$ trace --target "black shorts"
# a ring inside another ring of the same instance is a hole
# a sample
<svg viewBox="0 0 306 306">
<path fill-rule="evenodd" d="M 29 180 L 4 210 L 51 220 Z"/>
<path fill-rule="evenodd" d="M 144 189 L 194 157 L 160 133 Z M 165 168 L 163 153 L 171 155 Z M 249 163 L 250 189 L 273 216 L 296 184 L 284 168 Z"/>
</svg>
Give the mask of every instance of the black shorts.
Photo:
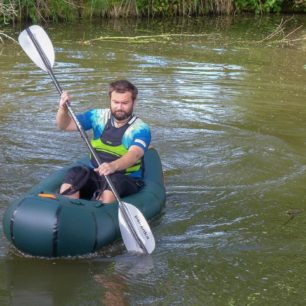
<svg viewBox="0 0 306 306">
<path fill-rule="evenodd" d="M 66 183 L 72 185 L 72 188 L 62 194 L 72 194 L 78 191 L 80 192 L 80 198 L 91 199 L 101 192 L 105 190 L 112 190 L 106 181 L 105 176 L 101 176 L 98 174 L 91 168 L 83 166 L 77 166 L 68 170 L 64 178 L 63 183 Z M 137 192 L 142 188 L 144 184 L 141 179 L 136 179 L 124 174 L 120 173 L 114 173 L 108 176 L 112 182 L 116 190 L 120 197 L 128 196 Z"/>
</svg>

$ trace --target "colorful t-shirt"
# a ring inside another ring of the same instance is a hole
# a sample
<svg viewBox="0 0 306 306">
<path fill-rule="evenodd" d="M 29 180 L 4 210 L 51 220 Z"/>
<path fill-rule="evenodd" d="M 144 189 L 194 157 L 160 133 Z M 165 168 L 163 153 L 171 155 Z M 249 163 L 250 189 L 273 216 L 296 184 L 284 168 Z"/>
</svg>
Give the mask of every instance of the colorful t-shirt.
<svg viewBox="0 0 306 306">
<path fill-rule="evenodd" d="M 131 146 L 135 145 L 141 148 L 146 152 L 150 144 L 151 138 L 151 134 L 149 126 L 140 119 L 136 118 L 133 122 L 127 129 L 124 134 L 122 138 L 122 145 L 128 150 Z M 86 112 L 76 116 L 85 131 L 92 129 L 93 131 L 93 138 L 98 139 L 100 138 L 108 121 L 111 116 L 110 109 L 94 109 Z M 141 173 L 133 173 L 132 176 L 139 177 Z"/>
</svg>

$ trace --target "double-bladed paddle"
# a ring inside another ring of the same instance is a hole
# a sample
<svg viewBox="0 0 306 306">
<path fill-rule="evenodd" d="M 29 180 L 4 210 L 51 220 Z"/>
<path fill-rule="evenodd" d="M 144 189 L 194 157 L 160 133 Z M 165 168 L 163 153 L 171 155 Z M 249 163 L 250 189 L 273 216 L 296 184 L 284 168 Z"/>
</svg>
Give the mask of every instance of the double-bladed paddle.
<svg viewBox="0 0 306 306">
<path fill-rule="evenodd" d="M 143 214 L 133 205 L 122 201 L 109 176 L 105 176 L 106 180 L 110 187 L 118 203 L 119 207 L 118 211 L 119 225 L 123 241 L 128 251 L 146 254 L 151 254 L 155 248 L 155 240 L 152 232 Z M 37 25 L 33 25 L 21 32 L 18 39 L 22 48 L 29 57 L 36 65 L 49 74 L 59 94 L 62 94 L 62 89 L 57 80 L 52 70 L 55 59 L 55 52 L 51 41 L 44 29 Z M 101 161 L 92 146 L 87 135 L 78 120 L 69 104 L 67 103 L 68 112 L 74 121 L 82 137 L 91 153 L 98 165 L 100 165 Z"/>
</svg>

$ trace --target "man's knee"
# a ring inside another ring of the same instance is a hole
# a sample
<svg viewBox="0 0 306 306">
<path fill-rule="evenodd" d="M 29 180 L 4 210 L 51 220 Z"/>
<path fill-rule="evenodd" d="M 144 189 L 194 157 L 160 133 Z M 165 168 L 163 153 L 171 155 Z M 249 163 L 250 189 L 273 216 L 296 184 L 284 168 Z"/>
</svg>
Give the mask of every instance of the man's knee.
<svg viewBox="0 0 306 306">
<path fill-rule="evenodd" d="M 60 189 L 60 194 L 64 195 L 71 198 L 79 198 L 80 196 L 80 191 L 82 188 L 87 182 L 89 178 L 89 174 L 90 172 L 88 168 L 83 166 L 77 166 L 68 170 L 64 178 L 63 184 L 62 185 Z"/>
<path fill-rule="evenodd" d="M 96 199 L 106 204 L 109 204 L 115 201 L 116 200 L 114 195 L 112 191 L 108 190 L 105 190 L 99 195 L 100 196 Z"/>
<path fill-rule="evenodd" d="M 67 183 L 63 183 L 60 188 L 60 193 L 61 195 L 65 195 L 66 197 L 74 199 L 78 199 L 80 197 L 80 193 L 79 191 L 73 192 L 71 192 L 72 188 L 72 185 Z"/>
</svg>

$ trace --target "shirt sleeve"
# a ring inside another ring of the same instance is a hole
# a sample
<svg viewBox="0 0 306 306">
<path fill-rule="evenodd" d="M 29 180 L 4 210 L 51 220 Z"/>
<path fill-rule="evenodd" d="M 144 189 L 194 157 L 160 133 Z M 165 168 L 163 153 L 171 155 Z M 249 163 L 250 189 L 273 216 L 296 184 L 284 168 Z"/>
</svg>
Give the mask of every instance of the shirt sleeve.
<svg viewBox="0 0 306 306">
<path fill-rule="evenodd" d="M 151 133 L 150 129 L 148 125 L 141 121 L 140 122 L 133 124 L 132 128 L 129 134 L 130 142 L 129 140 L 128 148 L 134 145 L 139 147 L 143 149 L 145 153 L 148 149 L 151 141 Z"/>
<path fill-rule="evenodd" d="M 94 112 L 94 110 L 90 110 L 86 112 L 85 113 L 79 114 L 76 116 L 82 127 L 85 131 L 93 128 L 92 119 Z"/>
<path fill-rule="evenodd" d="M 81 125 L 85 131 L 92 129 L 93 131 L 93 135 L 95 139 L 100 137 L 108 120 L 110 114 L 110 110 L 108 109 L 92 109 L 84 113 L 78 115 L 77 117 Z"/>
</svg>

